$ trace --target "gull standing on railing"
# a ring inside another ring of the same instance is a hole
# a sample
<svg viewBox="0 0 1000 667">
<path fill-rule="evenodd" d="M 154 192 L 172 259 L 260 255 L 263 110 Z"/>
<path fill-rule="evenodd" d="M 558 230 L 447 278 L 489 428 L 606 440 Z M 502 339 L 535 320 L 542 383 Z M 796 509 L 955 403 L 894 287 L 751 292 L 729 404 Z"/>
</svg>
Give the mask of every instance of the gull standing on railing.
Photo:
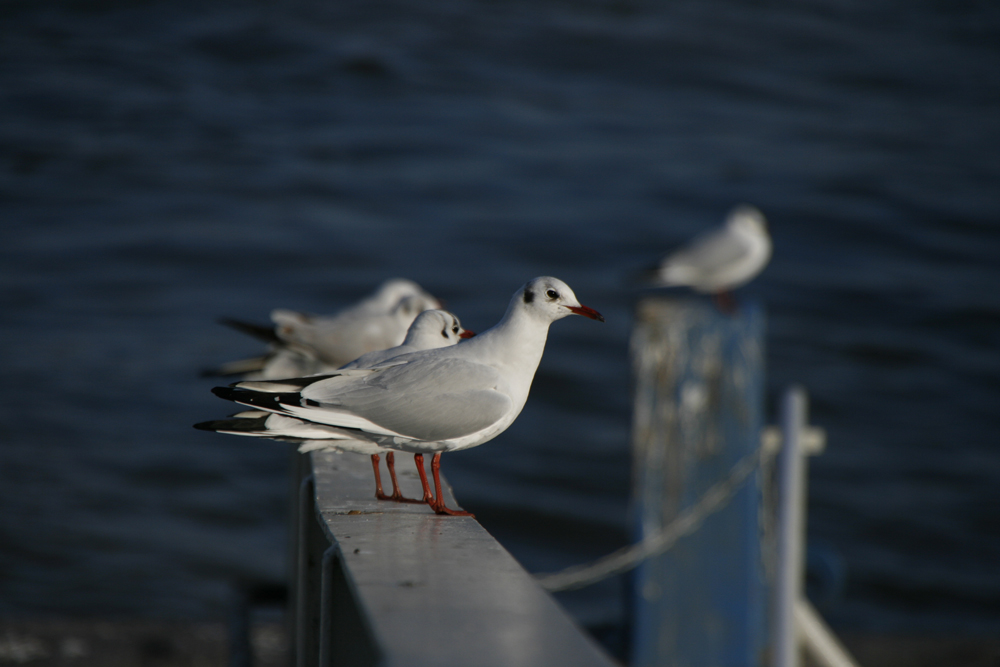
<svg viewBox="0 0 1000 667">
<path fill-rule="evenodd" d="M 299 451 L 303 453 L 318 450 L 371 454 L 376 486 L 376 498 L 380 500 L 393 500 L 399 502 L 427 502 L 428 498 L 415 500 L 404 497 L 400 491 L 395 472 L 393 451 L 385 449 L 376 443 L 368 441 L 333 439 L 324 439 L 323 426 L 265 411 L 245 411 L 226 419 L 195 424 L 196 428 L 224 433 L 257 437 L 300 443 Z M 419 314 L 410 327 L 402 344 L 389 349 L 368 353 L 343 366 L 341 370 L 367 367 L 377 365 L 394 357 L 416 351 L 433 349 L 454 345 L 463 339 L 475 336 L 474 332 L 463 329 L 457 317 L 448 311 L 429 310 Z M 382 489 L 380 473 L 380 454 L 386 451 L 386 461 L 392 485 L 392 494 L 386 495 Z"/>
<path fill-rule="evenodd" d="M 430 452 L 436 493 L 428 501 L 437 514 L 471 515 L 445 507 L 439 476 L 441 453 L 473 447 L 489 441 L 508 428 L 524 407 L 535 372 L 542 357 L 550 323 L 574 313 L 604 322 L 597 310 L 581 305 L 568 285 L 553 277 L 540 277 L 528 282 L 515 293 L 500 323 L 460 345 L 405 354 L 368 369 L 352 369 L 314 377 L 270 382 L 240 382 L 228 387 L 217 387 L 212 391 L 222 398 L 302 421 L 303 429 L 316 428 L 318 438 L 368 441 L 388 449 L 414 452 L 426 498 L 431 495 L 423 469 L 422 455 Z"/>
<path fill-rule="evenodd" d="M 205 371 L 205 375 L 245 375 L 245 379 L 276 379 L 286 377 L 298 377 L 333 370 L 369 352 L 383 350 L 401 344 L 410 325 L 421 311 L 441 308 L 441 302 L 412 281 L 404 279 L 391 279 L 382 284 L 376 292 L 358 303 L 332 316 L 317 316 L 285 309 L 274 309 L 271 314 L 273 326 L 256 325 L 232 319 L 223 319 L 222 323 L 269 343 L 271 349 L 262 356 L 228 363 L 216 369 Z"/>
</svg>

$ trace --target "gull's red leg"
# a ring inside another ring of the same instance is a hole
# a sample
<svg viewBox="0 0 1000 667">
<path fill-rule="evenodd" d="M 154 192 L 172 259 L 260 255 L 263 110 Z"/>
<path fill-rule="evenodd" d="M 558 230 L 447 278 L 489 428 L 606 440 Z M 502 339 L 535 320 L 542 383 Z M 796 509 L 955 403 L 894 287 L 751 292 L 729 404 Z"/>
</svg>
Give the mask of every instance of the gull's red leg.
<svg viewBox="0 0 1000 667">
<path fill-rule="evenodd" d="M 434 502 L 434 498 L 431 492 L 424 467 L 422 454 L 414 454 L 414 459 L 422 485 L 423 491 L 423 502 L 433 506 Z"/>
<path fill-rule="evenodd" d="M 412 503 L 424 503 L 428 501 L 424 500 L 414 499 L 407 498 L 403 496 L 398 484 L 394 467 L 394 451 L 388 451 L 386 455 L 386 461 L 392 483 L 393 493 L 388 498 L 397 502 Z"/>
<path fill-rule="evenodd" d="M 712 299 L 714 303 L 720 312 L 725 315 L 732 315 L 736 313 L 738 309 L 738 305 L 733 292 L 727 290 L 719 293 L 713 294 Z"/>
<path fill-rule="evenodd" d="M 380 463 L 380 456 L 374 453 L 371 457 L 375 479 L 376 485 L 376 492 L 375 496 L 377 500 L 382 500 L 391 498 L 384 493 L 381 482 L 379 465 Z"/>
<path fill-rule="evenodd" d="M 455 516 L 464 516 L 475 517 L 472 513 L 461 510 L 453 510 L 446 507 L 444 502 L 440 480 L 440 473 L 439 475 L 441 453 L 434 453 L 432 460 L 431 465 L 435 486 L 436 498 L 433 502 L 429 503 L 437 514 L 441 514 Z"/>
</svg>

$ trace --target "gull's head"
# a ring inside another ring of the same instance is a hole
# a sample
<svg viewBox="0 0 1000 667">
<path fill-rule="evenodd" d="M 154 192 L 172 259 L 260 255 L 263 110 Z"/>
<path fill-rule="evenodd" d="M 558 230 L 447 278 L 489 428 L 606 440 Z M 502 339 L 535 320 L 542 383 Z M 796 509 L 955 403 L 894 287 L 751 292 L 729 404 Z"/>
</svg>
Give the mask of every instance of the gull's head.
<svg viewBox="0 0 1000 667">
<path fill-rule="evenodd" d="M 732 231 L 751 236 L 762 237 L 768 237 L 768 232 L 766 219 L 759 209 L 751 205 L 745 204 L 741 204 L 732 209 L 727 216 L 725 226 Z"/>
<path fill-rule="evenodd" d="M 440 301 L 421 288 L 418 284 L 408 279 L 394 278 L 384 282 L 376 292 L 375 299 L 388 310 L 398 307 L 405 299 L 407 308 L 411 308 L 418 312 L 430 309 L 436 309 L 442 307 Z"/>
<path fill-rule="evenodd" d="M 462 339 L 474 336 L 474 332 L 463 329 L 458 318 L 450 312 L 442 310 L 426 310 L 419 315 L 410 326 L 403 344 L 412 346 L 419 349 L 432 349 L 454 345 Z"/>
<path fill-rule="evenodd" d="M 425 293 L 421 294 L 416 294 L 408 295 L 401 297 L 390 310 L 391 314 L 403 321 L 411 323 L 419 314 L 428 310 L 437 309 L 441 308 L 440 302 L 436 299 Z"/>
<path fill-rule="evenodd" d="M 541 319 L 551 322 L 572 314 L 582 315 L 598 321 L 605 322 L 604 317 L 594 309 L 580 304 L 572 290 L 567 284 L 556 278 L 544 276 L 536 278 L 526 283 L 514 297 L 517 303 L 527 312 Z"/>
</svg>

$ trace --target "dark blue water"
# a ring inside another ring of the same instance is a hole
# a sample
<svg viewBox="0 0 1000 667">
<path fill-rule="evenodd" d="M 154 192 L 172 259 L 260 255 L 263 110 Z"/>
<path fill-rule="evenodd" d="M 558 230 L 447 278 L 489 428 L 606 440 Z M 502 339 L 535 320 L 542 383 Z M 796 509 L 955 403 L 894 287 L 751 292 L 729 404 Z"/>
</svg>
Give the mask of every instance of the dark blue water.
<svg viewBox="0 0 1000 667">
<path fill-rule="evenodd" d="M 829 451 L 811 463 L 810 542 L 847 573 L 842 587 L 824 592 L 822 610 L 838 628 L 1000 630 L 1000 74 L 1000 10 L 989 2 L 493 1 L 263 3 L 210 1 L 10 0 L 0 8 L 0 332 L 0 613 L 217 616 L 225 612 L 233 580 L 281 580 L 285 562 L 286 446 L 197 432 L 190 424 L 227 413 L 197 370 L 258 351 L 255 343 L 214 323 L 220 315 L 263 321 L 273 306 L 332 313 L 397 274 L 420 281 L 477 331 L 495 323 L 517 286 L 536 275 L 556 275 L 608 318 L 605 326 L 578 318 L 555 323 L 530 402 L 512 429 L 486 446 L 444 457 L 457 496 L 532 570 L 554 570 L 624 544 L 630 472 L 627 346 L 633 293 L 625 278 L 748 200 L 767 213 L 775 239 L 775 260 L 747 291 L 768 305 L 769 402 L 790 382 L 802 382 L 812 394 L 813 421 L 829 430 Z M 621 620 L 620 581 L 563 598 L 585 624 L 613 625 Z"/>
</svg>

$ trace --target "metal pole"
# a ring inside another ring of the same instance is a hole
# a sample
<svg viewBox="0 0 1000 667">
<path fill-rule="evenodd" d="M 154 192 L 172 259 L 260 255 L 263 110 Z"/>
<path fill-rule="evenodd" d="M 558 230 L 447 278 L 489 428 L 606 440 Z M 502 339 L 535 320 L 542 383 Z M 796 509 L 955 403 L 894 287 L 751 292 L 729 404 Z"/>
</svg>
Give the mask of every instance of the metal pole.
<svg viewBox="0 0 1000 667">
<path fill-rule="evenodd" d="M 631 663 L 637 667 L 657 667 L 661 665 L 760 667 L 760 656 L 769 643 L 766 635 L 767 589 L 761 573 L 760 516 L 760 480 L 755 471 L 762 427 L 764 313 L 760 306 L 747 302 L 730 314 L 702 301 L 649 297 L 638 304 L 631 347 L 635 383 L 632 443 L 636 542 L 649 544 L 679 527 L 690 534 L 667 551 L 654 554 L 639 564 L 631 581 L 633 613 Z M 695 523 L 708 516 L 707 506 L 719 509 L 694 531 Z M 723 481 L 738 478 L 744 483 Z"/>
<path fill-rule="evenodd" d="M 803 569 L 804 484 L 801 439 L 806 422 L 807 400 L 805 390 L 795 385 L 787 391 L 783 398 L 781 412 L 783 443 L 777 462 L 779 503 L 777 520 L 778 558 L 777 578 L 775 584 L 773 667 L 798 667 L 798 650 L 795 619 L 795 607 L 801 596 Z"/>
<path fill-rule="evenodd" d="M 802 639 L 803 646 L 814 662 L 821 667 L 859 667 L 858 664 L 825 623 L 820 615 L 807 600 L 800 600 L 796 607 L 797 630 Z"/>
</svg>

